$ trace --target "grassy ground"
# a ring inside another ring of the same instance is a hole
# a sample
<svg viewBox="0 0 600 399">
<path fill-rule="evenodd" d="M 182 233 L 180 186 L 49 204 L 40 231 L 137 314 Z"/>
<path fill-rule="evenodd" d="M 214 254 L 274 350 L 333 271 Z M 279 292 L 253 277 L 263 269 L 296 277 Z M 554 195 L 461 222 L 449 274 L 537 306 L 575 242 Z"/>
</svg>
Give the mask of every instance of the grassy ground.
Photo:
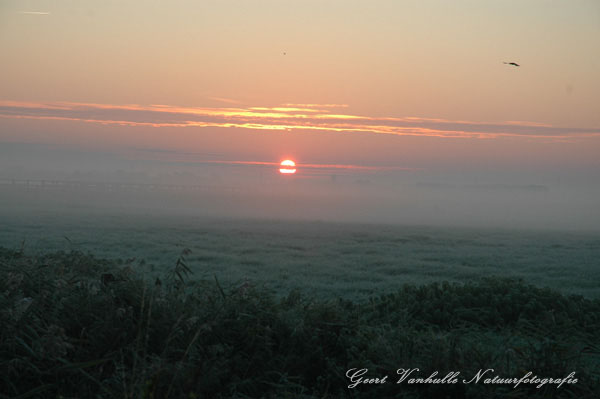
<svg viewBox="0 0 600 399">
<path fill-rule="evenodd" d="M 145 278 L 132 268 L 76 251 L 31 255 L 20 251 L 0 249 L 0 397 L 89 398 L 364 398 L 382 397 L 421 398 L 443 397 L 456 398 L 600 398 L 600 301 L 530 286 L 513 279 L 487 278 L 466 284 L 434 283 L 419 286 L 405 285 L 390 293 L 358 302 L 341 299 L 312 299 L 296 289 L 279 296 L 249 282 L 235 285 L 220 283 L 217 278 L 192 279 L 188 265 L 189 251 L 185 250 L 158 278 Z M 528 370 L 541 377 L 562 378 L 575 371 L 578 382 L 557 388 L 549 383 L 538 389 L 528 384 L 518 387 L 484 384 L 424 385 L 394 384 L 397 368 L 419 368 L 423 378 L 434 372 L 458 371 L 467 379 L 481 369 L 492 368 L 502 377 L 522 377 Z M 348 388 L 347 369 L 368 368 L 370 377 L 389 375 L 391 383 Z"/>
<path fill-rule="evenodd" d="M 1 217 L 0 246 L 19 249 L 22 242 L 27 253 L 40 255 L 56 250 L 91 252 L 99 256 L 128 264 L 150 275 L 160 276 L 185 247 L 191 249 L 187 264 L 194 272 L 193 279 L 212 279 L 215 274 L 224 285 L 247 279 L 265 285 L 283 295 L 298 287 L 307 295 L 325 300 L 340 297 L 351 300 L 365 300 L 374 295 L 394 292 L 405 283 L 420 285 L 437 281 L 466 282 L 493 275 L 519 279 L 540 287 L 550 287 L 566 294 L 579 294 L 591 298 L 600 298 L 600 267 L 600 233 L 590 233 L 471 229 L 299 222 L 187 219 L 183 218 L 137 217 L 125 215 L 117 218 L 85 216 L 70 218 L 56 216 L 23 218 Z"/>
</svg>

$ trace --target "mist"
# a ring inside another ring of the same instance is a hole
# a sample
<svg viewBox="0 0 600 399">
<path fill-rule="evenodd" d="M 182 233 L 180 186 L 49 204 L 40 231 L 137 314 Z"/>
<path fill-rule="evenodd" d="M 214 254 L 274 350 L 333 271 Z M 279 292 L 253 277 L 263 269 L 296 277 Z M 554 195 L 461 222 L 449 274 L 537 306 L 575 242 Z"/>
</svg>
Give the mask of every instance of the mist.
<svg viewBox="0 0 600 399">
<path fill-rule="evenodd" d="M 0 149 L 0 185 L 2 213 L 6 215 L 67 214 L 88 218 L 97 215 L 138 214 L 160 216 L 176 215 L 181 216 L 281 220 L 309 220 L 384 224 L 533 229 L 597 230 L 600 220 L 600 187 L 598 174 L 575 169 L 518 170 L 466 167 L 460 164 L 434 168 L 357 170 L 326 168 L 303 168 L 300 162 L 297 174 L 292 176 L 279 174 L 276 165 L 236 165 L 204 162 L 148 156 L 158 151 L 150 149 L 132 149 L 139 155 L 134 157 L 111 151 L 96 151 L 42 144 L 18 143 L 4 143 Z"/>
</svg>

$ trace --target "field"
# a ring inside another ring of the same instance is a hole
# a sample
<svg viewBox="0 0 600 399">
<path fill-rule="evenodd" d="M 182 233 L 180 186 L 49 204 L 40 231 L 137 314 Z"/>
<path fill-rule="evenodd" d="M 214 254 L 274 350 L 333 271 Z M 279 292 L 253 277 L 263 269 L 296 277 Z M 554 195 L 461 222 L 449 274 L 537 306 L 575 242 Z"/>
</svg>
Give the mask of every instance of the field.
<svg viewBox="0 0 600 399">
<path fill-rule="evenodd" d="M 226 283 L 249 282 L 283 294 L 297 287 L 310 296 L 327 299 L 339 297 L 354 300 L 365 300 L 370 296 L 393 292 L 405 283 L 421 284 L 438 281 L 467 282 L 493 276 L 521 279 L 526 283 L 592 298 L 600 298 L 600 233 L 522 230 L 505 230 L 378 225 L 339 223 L 218 219 L 144 215 L 92 216 L 47 214 L 32 216 L 4 216 L 0 237 L 0 246 L 15 249 L 23 248 L 27 254 L 38 254 L 58 250 L 87 252 L 131 266 L 142 273 L 156 275 L 172 265 L 186 248 L 192 252 L 186 257 L 194 279 L 217 278 Z"/>
<path fill-rule="evenodd" d="M 134 215 L 84 217 L 47 214 L 43 216 L 4 216 L 0 240 L 0 366 L 2 370 L 0 398 L 54 397 L 59 398 L 360 398 L 383 397 L 414 398 L 597 398 L 600 392 L 600 288 L 594 283 L 600 280 L 600 235 L 591 233 L 520 231 L 249 220 L 234 220 Z M 396 383 L 401 368 L 416 369 L 414 377 L 460 372 L 462 382 L 491 367 L 500 378 L 520 378 L 531 372 L 542 378 L 577 378 L 577 383 L 522 385 L 474 383 L 443 384 Z M 389 383 L 351 385 L 347 370 L 364 368 L 368 378 L 389 377 Z"/>
</svg>

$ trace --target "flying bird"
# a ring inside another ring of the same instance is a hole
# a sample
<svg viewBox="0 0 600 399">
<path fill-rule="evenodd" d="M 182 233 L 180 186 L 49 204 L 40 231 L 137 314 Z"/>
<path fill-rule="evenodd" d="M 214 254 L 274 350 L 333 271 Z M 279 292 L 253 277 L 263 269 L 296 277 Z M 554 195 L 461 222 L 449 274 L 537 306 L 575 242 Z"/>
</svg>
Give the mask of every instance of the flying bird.
<svg viewBox="0 0 600 399">
<path fill-rule="evenodd" d="M 516 67 L 520 67 L 520 65 L 514 62 L 502 62 L 505 64 L 511 65 Z"/>
</svg>

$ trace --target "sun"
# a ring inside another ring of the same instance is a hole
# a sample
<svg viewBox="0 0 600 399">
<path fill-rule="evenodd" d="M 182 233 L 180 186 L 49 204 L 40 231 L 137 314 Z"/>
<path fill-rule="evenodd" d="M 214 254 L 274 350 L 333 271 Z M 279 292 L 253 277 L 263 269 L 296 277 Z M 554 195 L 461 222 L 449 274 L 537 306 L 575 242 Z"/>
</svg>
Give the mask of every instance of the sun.
<svg viewBox="0 0 600 399">
<path fill-rule="evenodd" d="M 281 169 L 280 167 L 279 171 L 281 174 L 295 174 L 296 172 L 296 165 L 294 161 L 288 159 L 283 161 L 280 163 Z"/>
</svg>

